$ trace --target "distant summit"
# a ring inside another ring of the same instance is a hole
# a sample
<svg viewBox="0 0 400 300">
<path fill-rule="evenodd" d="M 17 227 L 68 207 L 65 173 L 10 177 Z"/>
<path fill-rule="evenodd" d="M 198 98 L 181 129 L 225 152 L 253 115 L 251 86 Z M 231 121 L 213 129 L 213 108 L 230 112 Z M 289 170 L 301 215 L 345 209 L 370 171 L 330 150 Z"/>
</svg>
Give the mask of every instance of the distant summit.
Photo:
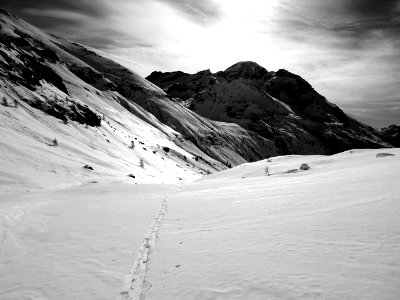
<svg viewBox="0 0 400 300">
<path fill-rule="evenodd" d="M 257 64 L 257 63 L 249 61 L 244 61 L 235 64 L 225 70 L 223 73 L 226 77 L 234 79 L 240 78 L 249 79 L 257 79 L 264 78 L 267 74 L 268 76 L 268 71 L 264 68 Z"/>
<path fill-rule="evenodd" d="M 206 73 L 187 74 L 182 72 L 164 73 L 159 72 L 151 74 L 147 79 L 159 86 L 172 97 L 183 100 L 182 103 L 198 114 L 216 121 L 235 123 L 246 129 L 256 133 L 260 136 L 272 141 L 281 154 L 331 154 L 355 148 L 377 148 L 390 146 L 381 133 L 369 126 L 363 124 L 346 115 L 339 107 L 329 102 L 321 95 L 303 78 L 286 70 L 269 71 L 255 62 L 243 61 L 235 64 L 225 70 L 214 74 Z"/>
</svg>

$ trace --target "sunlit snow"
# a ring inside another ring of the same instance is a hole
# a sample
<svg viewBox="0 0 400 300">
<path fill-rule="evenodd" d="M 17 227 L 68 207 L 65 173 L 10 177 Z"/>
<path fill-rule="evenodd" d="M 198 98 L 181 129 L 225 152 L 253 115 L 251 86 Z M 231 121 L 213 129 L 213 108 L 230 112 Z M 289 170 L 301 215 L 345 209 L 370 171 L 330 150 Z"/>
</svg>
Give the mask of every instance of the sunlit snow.
<svg viewBox="0 0 400 300">
<path fill-rule="evenodd" d="M 398 183 L 400 164 L 400 149 L 354 150 L 332 156 L 286 156 L 239 166 L 230 170 L 207 176 L 191 183 L 175 185 L 137 185 L 125 180 L 98 179 L 97 183 L 86 182 L 54 190 L 26 191 L 2 192 L 0 200 L 1 265 L 0 272 L 1 284 L 0 299 L 114 299 L 121 296 L 131 269 L 146 236 L 160 210 L 161 202 L 166 201 L 166 211 L 157 229 L 158 238 L 151 247 L 140 291 L 131 290 L 131 295 L 141 295 L 146 299 L 396 299 L 400 293 L 400 187 Z M 303 162 L 312 167 L 306 171 L 295 171 Z M 382 152 L 396 155 L 375 157 Z M 265 175 L 265 166 L 269 166 L 270 177 Z"/>
</svg>

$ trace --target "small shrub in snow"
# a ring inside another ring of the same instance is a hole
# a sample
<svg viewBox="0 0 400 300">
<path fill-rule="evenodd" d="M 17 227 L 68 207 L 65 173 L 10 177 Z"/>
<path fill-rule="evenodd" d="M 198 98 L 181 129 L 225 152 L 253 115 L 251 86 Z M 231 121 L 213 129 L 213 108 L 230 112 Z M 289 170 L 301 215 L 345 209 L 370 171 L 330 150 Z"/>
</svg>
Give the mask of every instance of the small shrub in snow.
<svg viewBox="0 0 400 300">
<path fill-rule="evenodd" d="M 131 140 L 131 144 L 130 148 L 133 149 L 135 148 L 135 145 L 133 140 Z"/>
<path fill-rule="evenodd" d="M 310 166 L 308 164 L 304 163 L 302 165 L 301 163 L 300 170 L 309 170 L 310 168 Z"/>
<path fill-rule="evenodd" d="M 269 175 L 270 177 L 269 168 L 267 165 L 265 168 L 265 173 L 268 177 Z"/>
<path fill-rule="evenodd" d="M 53 145 L 54 146 L 58 146 L 58 142 L 56 138 L 52 141 Z"/>
<path fill-rule="evenodd" d="M 93 167 L 89 166 L 90 165 L 85 165 L 84 168 L 89 170 L 93 170 Z"/>
<path fill-rule="evenodd" d="M 2 105 L 4 106 L 8 106 L 8 103 L 6 97 L 3 96 L 2 99 Z"/>
<path fill-rule="evenodd" d="M 144 162 L 142 158 L 140 158 L 139 165 L 141 168 L 144 168 Z"/>
<path fill-rule="evenodd" d="M 131 174 L 128 174 L 128 177 L 135 178 L 135 175 Z"/>
</svg>

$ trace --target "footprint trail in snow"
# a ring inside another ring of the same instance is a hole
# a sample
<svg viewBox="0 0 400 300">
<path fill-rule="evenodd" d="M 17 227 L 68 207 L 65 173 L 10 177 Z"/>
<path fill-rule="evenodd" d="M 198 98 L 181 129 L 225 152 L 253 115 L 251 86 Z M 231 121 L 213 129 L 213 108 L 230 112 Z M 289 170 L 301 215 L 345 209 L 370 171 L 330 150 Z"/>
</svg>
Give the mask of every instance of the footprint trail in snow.
<svg viewBox="0 0 400 300">
<path fill-rule="evenodd" d="M 147 265 L 149 260 L 149 256 L 154 249 L 155 245 L 162 219 L 166 213 L 167 209 L 167 204 L 164 198 L 161 203 L 160 209 L 154 220 L 151 224 L 140 247 L 137 255 L 134 261 L 129 273 L 126 277 L 120 295 L 119 299 L 124 300 L 137 300 L 141 299 L 143 287 L 147 270 Z"/>
</svg>

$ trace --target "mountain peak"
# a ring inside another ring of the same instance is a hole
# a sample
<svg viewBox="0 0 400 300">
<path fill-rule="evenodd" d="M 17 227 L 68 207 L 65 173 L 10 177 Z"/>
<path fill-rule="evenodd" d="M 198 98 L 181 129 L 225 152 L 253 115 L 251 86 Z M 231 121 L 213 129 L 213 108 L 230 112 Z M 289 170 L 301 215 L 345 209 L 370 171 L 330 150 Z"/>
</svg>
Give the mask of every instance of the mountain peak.
<svg viewBox="0 0 400 300">
<path fill-rule="evenodd" d="M 246 68 L 249 69 L 264 69 L 264 68 L 255 62 L 251 61 L 240 61 L 227 68 L 225 71 L 226 72 L 242 69 Z"/>
<path fill-rule="evenodd" d="M 264 75 L 268 73 L 268 71 L 257 63 L 250 61 L 243 61 L 235 64 L 228 68 L 224 71 L 224 74 L 231 78 L 237 78 L 254 79 L 263 77 Z"/>
</svg>

